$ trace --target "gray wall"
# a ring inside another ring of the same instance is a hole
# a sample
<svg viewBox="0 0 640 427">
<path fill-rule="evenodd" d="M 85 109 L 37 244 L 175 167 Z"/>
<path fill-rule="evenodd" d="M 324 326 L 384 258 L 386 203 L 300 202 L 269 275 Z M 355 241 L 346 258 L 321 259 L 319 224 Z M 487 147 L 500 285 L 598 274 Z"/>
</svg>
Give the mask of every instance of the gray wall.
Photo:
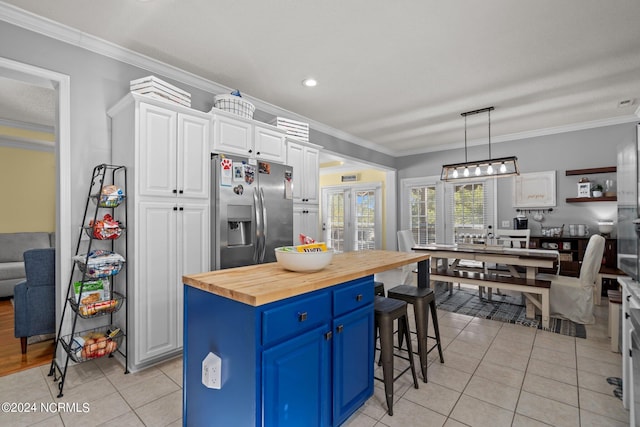
<svg viewBox="0 0 640 427">
<path fill-rule="evenodd" d="M 617 147 L 623 143 L 636 140 L 636 123 L 626 123 L 617 125 L 563 133 L 492 144 L 492 157 L 496 158 L 514 155 L 518 157 L 522 173 L 556 170 L 556 198 L 557 204 L 552 213 L 546 215 L 541 225 L 548 226 L 576 223 L 583 223 L 589 225 L 591 231 L 597 231 L 596 220 L 600 218 L 616 219 L 616 202 L 566 203 L 566 198 L 577 197 L 577 182 L 581 176 L 565 176 L 566 169 L 579 169 L 596 167 L 615 166 L 617 161 Z M 396 162 L 399 180 L 425 176 L 440 175 L 442 165 L 464 161 L 464 149 L 458 149 L 398 158 Z M 502 220 L 512 220 L 516 215 L 516 210 L 513 206 L 513 178 L 497 179 L 497 205 L 498 227 Z M 489 150 L 486 145 L 468 148 L 468 160 L 487 159 Z M 596 174 L 586 176 L 593 182 L 603 183 L 605 179 L 612 178 L 617 181 L 615 174 Z M 534 221 L 529 214 L 530 227 L 534 235 L 539 235 L 541 223 Z"/>
<path fill-rule="evenodd" d="M 12 42 L 0 44 L 0 56 L 71 76 L 71 158 L 73 166 L 71 173 L 72 214 L 71 223 L 78 224 L 81 220 L 88 180 L 93 166 L 110 160 L 110 143 L 106 110 L 127 93 L 130 80 L 151 74 L 161 77 L 191 93 L 193 109 L 209 111 L 213 103 L 213 94 L 164 77 L 156 72 L 146 70 L 52 39 L 31 31 L 0 21 L 0 39 Z M 564 170 L 569 169 L 616 165 L 616 144 L 635 139 L 635 124 L 619 125 L 501 143 L 492 144 L 493 157 L 517 155 L 523 172 L 557 170 L 557 211 L 547 217 L 546 224 L 585 223 L 595 226 L 595 218 L 608 214 L 600 209 L 615 211 L 615 203 L 566 204 L 563 199 L 575 196 L 577 177 L 564 177 Z M 316 131 L 311 130 L 312 140 L 328 150 L 398 169 L 398 180 L 405 178 L 438 175 L 442 164 L 458 162 L 464 159 L 464 153 L 461 149 L 396 158 L 362 147 Z M 498 220 L 510 219 L 516 214 L 512 204 L 512 179 L 505 179 L 498 183 Z M 488 157 L 486 145 L 468 148 L 469 159 Z M 268 114 L 257 111 L 256 119 L 268 118 Z"/>
</svg>

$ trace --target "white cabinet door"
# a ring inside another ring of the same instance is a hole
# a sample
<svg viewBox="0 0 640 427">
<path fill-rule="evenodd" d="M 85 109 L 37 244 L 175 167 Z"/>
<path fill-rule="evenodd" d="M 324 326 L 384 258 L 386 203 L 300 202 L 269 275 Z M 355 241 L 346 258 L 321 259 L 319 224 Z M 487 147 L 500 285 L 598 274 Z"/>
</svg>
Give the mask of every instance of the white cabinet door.
<svg viewBox="0 0 640 427">
<path fill-rule="evenodd" d="M 136 239 L 139 244 L 137 248 L 135 263 L 133 314 L 134 318 L 135 332 L 133 343 L 135 347 L 135 364 L 137 365 L 174 351 L 182 345 L 178 340 L 178 329 L 182 327 L 182 318 L 178 318 L 178 306 L 176 302 L 176 264 L 178 250 L 177 239 L 175 203 L 142 202 L 138 204 L 139 214 L 138 214 Z"/>
<path fill-rule="evenodd" d="M 294 203 L 300 203 L 319 204 L 319 151 L 316 147 L 311 147 L 296 143 L 289 140 L 287 143 L 287 164 L 294 168 L 293 199 Z"/>
<path fill-rule="evenodd" d="M 256 125 L 254 125 L 254 146 L 255 156 L 260 159 L 283 163 L 285 162 L 285 151 L 284 134 L 283 132 Z"/>
<path fill-rule="evenodd" d="M 205 199 L 209 199 L 209 186 L 210 178 L 208 173 L 210 161 L 209 141 L 210 137 L 210 120 L 206 118 L 193 116 L 185 114 L 178 114 L 178 136 L 177 159 L 177 184 L 178 194 L 185 197 Z"/>
<path fill-rule="evenodd" d="M 323 237 L 320 228 L 319 207 L 316 205 L 303 205 L 299 204 L 293 206 L 293 241 L 295 245 L 300 244 L 299 235 L 303 234 L 312 238 L 317 241 L 321 241 Z"/>
<path fill-rule="evenodd" d="M 212 147 L 212 151 L 219 153 L 236 154 L 243 156 L 251 156 L 252 152 L 252 125 L 249 123 L 217 115 L 214 117 L 214 135 Z"/>
<path fill-rule="evenodd" d="M 141 103 L 139 118 L 139 150 L 140 166 L 138 171 L 139 177 L 139 194 L 147 196 L 169 196 L 177 189 L 176 176 L 176 147 L 177 143 L 176 124 L 177 112 L 153 105 Z"/>
<path fill-rule="evenodd" d="M 304 187 L 303 189 L 304 193 L 303 198 L 305 202 L 312 204 L 319 204 L 319 150 L 312 147 L 304 147 Z"/>
<path fill-rule="evenodd" d="M 182 348 L 183 310 L 183 287 L 182 276 L 209 271 L 209 206 L 205 203 L 183 203 L 179 200 L 173 203 L 151 202 L 143 202 L 139 204 L 140 219 L 139 224 L 140 242 L 138 254 L 138 269 L 135 284 L 135 295 L 134 312 L 136 328 L 135 346 L 136 364 L 143 363 L 157 357 Z"/>
<path fill-rule="evenodd" d="M 293 192 L 292 190 L 294 204 L 302 202 L 304 176 L 304 147 L 300 144 L 293 143 L 289 140 L 287 143 L 287 164 L 293 167 Z"/>
<path fill-rule="evenodd" d="M 210 263 L 209 216 L 209 205 L 198 203 L 178 203 L 177 232 L 179 253 L 177 259 L 177 275 L 175 283 L 177 311 L 179 328 L 177 332 L 179 347 L 182 347 L 183 299 L 184 290 L 182 276 L 210 271 Z"/>
</svg>

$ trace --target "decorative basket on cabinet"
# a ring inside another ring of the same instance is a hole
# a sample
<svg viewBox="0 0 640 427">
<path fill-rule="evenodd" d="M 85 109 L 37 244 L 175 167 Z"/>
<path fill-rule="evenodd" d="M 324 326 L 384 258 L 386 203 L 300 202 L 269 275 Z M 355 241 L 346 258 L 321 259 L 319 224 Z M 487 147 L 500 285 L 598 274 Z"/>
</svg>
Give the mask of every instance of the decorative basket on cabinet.
<svg viewBox="0 0 640 427">
<path fill-rule="evenodd" d="M 214 100 L 214 107 L 226 111 L 251 119 L 253 118 L 253 114 L 255 110 L 255 106 L 251 103 L 238 96 L 226 94 L 222 94 L 220 95 L 215 95 Z"/>
</svg>

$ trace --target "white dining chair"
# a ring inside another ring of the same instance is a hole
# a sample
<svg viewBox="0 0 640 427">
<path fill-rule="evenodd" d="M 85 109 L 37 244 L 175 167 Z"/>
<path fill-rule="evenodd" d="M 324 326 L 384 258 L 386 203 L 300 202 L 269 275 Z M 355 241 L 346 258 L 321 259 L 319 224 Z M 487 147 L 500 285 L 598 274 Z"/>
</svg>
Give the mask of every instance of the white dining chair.
<svg viewBox="0 0 640 427">
<path fill-rule="evenodd" d="M 413 252 L 412 249 L 415 245 L 415 240 L 413 234 L 411 230 L 401 230 L 397 232 L 398 246 L 399 251 L 404 252 Z M 412 272 L 417 269 L 417 263 L 405 265 L 402 268 L 402 284 L 411 284 L 413 281 Z"/>
<path fill-rule="evenodd" d="M 501 246 L 515 248 L 529 248 L 530 235 L 531 229 L 520 229 L 516 230 L 508 229 L 496 229 L 493 235 L 493 238 L 496 245 Z"/>
<path fill-rule="evenodd" d="M 551 281 L 550 296 L 550 316 L 567 319 L 580 324 L 595 324 L 595 318 L 593 313 L 594 301 L 594 288 L 599 277 L 598 273 L 601 265 L 605 242 L 604 236 L 594 235 L 589 240 L 583 259 L 579 277 L 573 277 L 541 273 L 537 274 L 536 278 Z"/>
</svg>

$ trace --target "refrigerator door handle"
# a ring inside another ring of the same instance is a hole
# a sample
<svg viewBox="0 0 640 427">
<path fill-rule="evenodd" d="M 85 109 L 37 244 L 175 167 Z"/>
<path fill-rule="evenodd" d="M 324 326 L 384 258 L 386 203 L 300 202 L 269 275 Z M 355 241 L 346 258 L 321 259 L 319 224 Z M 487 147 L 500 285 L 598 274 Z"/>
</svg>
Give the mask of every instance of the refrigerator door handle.
<svg viewBox="0 0 640 427">
<path fill-rule="evenodd" d="M 260 262 L 261 235 L 262 233 L 262 220 L 260 208 L 260 202 L 259 197 L 258 188 L 255 188 L 253 197 L 254 199 L 255 221 L 256 223 L 256 240 L 254 246 L 254 250 L 253 259 L 255 265 Z"/>
<path fill-rule="evenodd" d="M 265 258 L 266 248 L 267 245 L 266 242 L 268 234 L 267 231 L 267 210 L 265 205 L 265 201 L 264 192 L 262 188 L 260 188 L 260 196 L 262 211 L 262 246 L 260 258 L 260 263 L 263 263 Z"/>
</svg>

